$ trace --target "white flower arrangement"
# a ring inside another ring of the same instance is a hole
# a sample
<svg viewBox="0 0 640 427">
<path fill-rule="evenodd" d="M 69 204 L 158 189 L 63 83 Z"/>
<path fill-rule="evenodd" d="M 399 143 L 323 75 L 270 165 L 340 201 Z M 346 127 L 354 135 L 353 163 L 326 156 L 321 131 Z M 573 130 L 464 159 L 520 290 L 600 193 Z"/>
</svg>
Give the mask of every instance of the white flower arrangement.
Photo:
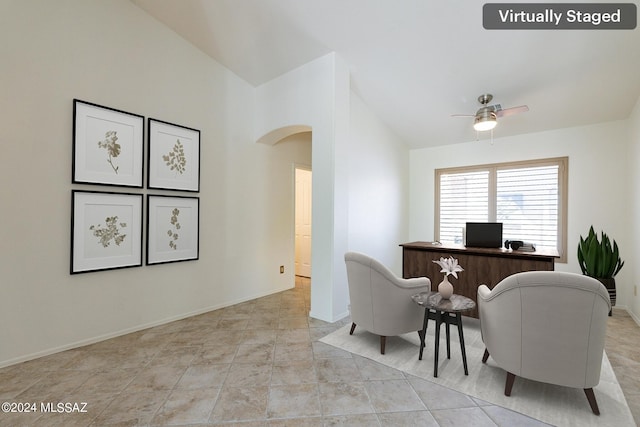
<svg viewBox="0 0 640 427">
<path fill-rule="evenodd" d="M 448 258 L 441 257 L 439 261 L 437 260 L 431 261 L 437 264 L 442 268 L 441 273 L 445 273 L 445 277 L 449 275 L 453 275 L 457 279 L 458 277 L 457 273 L 465 270 L 458 264 L 458 260 L 451 256 Z"/>
</svg>

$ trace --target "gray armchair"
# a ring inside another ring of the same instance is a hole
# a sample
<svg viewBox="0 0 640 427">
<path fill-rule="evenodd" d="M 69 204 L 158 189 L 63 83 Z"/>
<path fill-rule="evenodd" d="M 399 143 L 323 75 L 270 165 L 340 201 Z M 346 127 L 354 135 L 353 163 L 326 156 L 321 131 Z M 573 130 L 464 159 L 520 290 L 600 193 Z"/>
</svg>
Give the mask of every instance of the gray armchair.
<svg viewBox="0 0 640 427">
<path fill-rule="evenodd" d="M 427 277 L 407 279 L 398 278 L 391 271 L 378 261 L 366 255 L 355 252 L 346 252 L 345 257 L 348 279 L 352 324 L 350 335 L 354 332 L 357 325 L 374 334 L 380 335 L 381 354 L 385 353 L 386 336 L 394 336 L 413 331 L 420 332 L 423 325 L 424 309 L 413 302 L 411 296 L 421 292 L 430 291 L 431 285 L 430 281 Z"/>
<path fill-rule="evenodd" d="M 491 290 L 483 284 L 478 289 L 478 305 L 482 336 L 486 348 L 483 363 L 491 356 L 497 365 L 507 372 L 505 395 L 509 396 L 516 376 L 546 383 L 583 389 L 594 414 L 600 415 L 593 387 L 599 385 L 608 314 L 611 307 L 608 291 L 598 280 L 578 274 L 549 271 L 534 271 L 515 274 L 504 279 Z"/>
</svg>

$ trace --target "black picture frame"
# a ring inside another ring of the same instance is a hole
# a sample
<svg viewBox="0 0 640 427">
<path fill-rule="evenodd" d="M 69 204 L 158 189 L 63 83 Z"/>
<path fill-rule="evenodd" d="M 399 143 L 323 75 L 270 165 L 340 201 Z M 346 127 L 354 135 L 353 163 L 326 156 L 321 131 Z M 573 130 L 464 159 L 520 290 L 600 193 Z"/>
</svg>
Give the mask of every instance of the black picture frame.
<svg viewBox="0 0 640 427">
<path fill-rule="evenodd" d="M 164 195 L 147 195 L 147 224 L 146 265 L 198 260 L 199 256 L 199 197 L 195 197 Z"/>
<path fill-rule="evenodd" d="M 71 241 L 70 273 L 74 274 L 142 266 L 143 214 L 143 194 L 72 190 Z"/>
<path fill-rule="evenodd" d="M 155 119 L 148 118 L 148 138 L 149 142 L 148 155 L 148 174 L 147 185 L 149 189 L 175 190 L 189 192 L 200 192 L 200 130 L 194 129 Z"/>
<path fill-rule="evenodd" d="M 78 183 L 143 188 L 144 166 L 144 116 L 80 100 L 73 99 L 73 142 L 72 165 L 72 183 Z"/>
</svg>

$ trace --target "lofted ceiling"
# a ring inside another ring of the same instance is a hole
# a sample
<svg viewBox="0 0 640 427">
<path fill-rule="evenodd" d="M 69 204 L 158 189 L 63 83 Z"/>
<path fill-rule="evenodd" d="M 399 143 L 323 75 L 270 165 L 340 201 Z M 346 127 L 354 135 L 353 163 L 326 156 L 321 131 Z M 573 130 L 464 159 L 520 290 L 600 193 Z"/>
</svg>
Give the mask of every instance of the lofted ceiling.
<svg viewBox="0 0 640 427">
<path fill-rule="evenodd" d="M 482 2 L 475 0 L 434 1 L 430 0 L 130 0 L 141 8 L 252 85 L 257 86 L 330 52 L 336 52 L 350 66 L 352 90 L 362 98 L 372 111 L 412 148 L 424 147 L 472 141 L 477 138 L 472 118 L 452 118 L 451 114 L 473 114 L 480 107 L 476 97 L 488 91 L 503 108 L 527 104 L 529 112 L 499 119 L 494 138 L 623 119 L 627 119 L 640 95 L 640 30 L 587 30 L 524 31 L 484 30 L 482 24 Z M 483 133 L 479 139 L 488 139 L 488 133 Z"/>
</svg>

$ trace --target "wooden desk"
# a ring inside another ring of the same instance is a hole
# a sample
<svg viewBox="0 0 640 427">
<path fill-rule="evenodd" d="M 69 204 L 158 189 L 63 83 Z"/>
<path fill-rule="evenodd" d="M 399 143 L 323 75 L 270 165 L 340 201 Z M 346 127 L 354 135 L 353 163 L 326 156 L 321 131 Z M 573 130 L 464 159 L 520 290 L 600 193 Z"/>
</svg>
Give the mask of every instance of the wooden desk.
<svg viewBox="0 0 640 427">
<path fill-rule="evenodd" d="M 454 285 L 454 293 L 471 298 L 477 305 L 477 287 L 483 283 L 491 289 L 503 279 L 515 273 L 527 271 L 549 271 L 554 270 L 555 258 L 560 258 L 556 250 L 538 250 L 534 252 L 524 252 L 502 249 L 476 248 L 467 248 L 461 245 L 440 245 L 427 242 L 412 242 L 399 245 L 403 248 L 403 278 L 428 277 L 431 281 L 433 291 L 437 290 L 437 286 L 442 280 L 444 276 L 439 265 L 432 262 L 443 257 L 453 256 L 465 270 L 458 274 L 458 280 L 449 275 L 449 281 Z M 477 318 L 477 307 L 465 314 Z"/>
</svg>

